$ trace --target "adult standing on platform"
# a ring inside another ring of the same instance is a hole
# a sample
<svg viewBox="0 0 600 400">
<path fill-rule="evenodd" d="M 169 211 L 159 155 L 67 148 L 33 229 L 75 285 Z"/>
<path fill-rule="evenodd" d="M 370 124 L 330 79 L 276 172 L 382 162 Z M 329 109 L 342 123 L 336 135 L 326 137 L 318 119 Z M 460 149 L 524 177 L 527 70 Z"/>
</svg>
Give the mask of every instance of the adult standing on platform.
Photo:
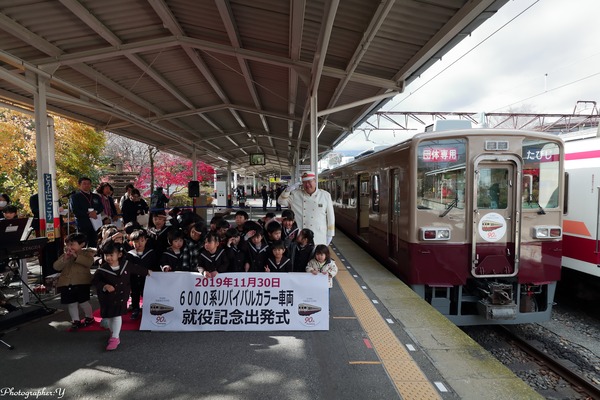
<svg viewBox="0 0 600 400">
<path fill-rule="evenodd" d="M 280 183 L 278 183 L 276 184 L 275 193 L 275 199 L 278 199 L 281 195 L 283 191 L 283 188 Z M 276 211 L 282 211 L 281 206 L 277 201 L 276 204 Z"/>
<path fill-rule="evenodd" d="M 302 188 L 297 188 L 298 184 L 294 184 L 288 187 L 282 192 L 277 201 L 281 206 L 289 206 L 295 215 L 295 220 L 300 229 L 309 229 L 313 231 L 315 245 L 320 244 L 329 245 L 335 233 L 335 218 L 331 196 L 327 191 L 317 188 L 316 176 L 314 172 L 309 171 L 302 174 Z"/>
<path fill-rule="evenodd" d="M 125 190 L 126 188 L 126 193 L 120 198 L 119 205 L 120 209 L 122 210 L 125 200 L 129 199 L 131 194 L 131 192 L 134 188 L 134 185 L 130 183 L 131 184 L 126 185 Z"/>
<path fill-rule="evenodd" d="M 151 204 L 150 209 L 153 214 L 158 211 L 162 211 L 166 208 L 167 204 L 170 200 L 163 192 L 163 187 L 157 187 L 151 195 Z"/>
<path fill-rule="evenodd" d="M 70 197 L 71 210 L 75 216 L 76 222 L 79 232 L 85 234 L 88 240 L 88 247 L 96 247 L 97 239 L 97 234 L 92 223 L 92 219 L 96 219 L 104 209 L 99 195 L 91 192 L 92 184 L 91 179 L 86 177 L 82 177 L 78 180 L 79 190 Z"/>
<path fill-rule="evenodd" d="M 267 211 L 267 206 L 269 195 L 266 185 L 263 185 L 261 191 L 262 203 L 263 211 Z"/>
<path fill-rule="evenodd" d="M 123 203 L 122 212 L 124 225 L 130 222 L 140 222 L 141 225 L 146 225 L 136 219 L 140 216 L 146 215 L 149 211 L 148 205 L 141 195 L 138 189 L 133 189 L 131 193 L 130 198 Z"/>
<path fill-rule="evenodd" d="M 112 223 L 118 219 L 118 215 L 114 200 L 112 199 L 113 187 L 107 182 L 102 182 L 96 190 L 101 199 L 103 207 L 102 215 L 110 218 Z"/>
</svg>

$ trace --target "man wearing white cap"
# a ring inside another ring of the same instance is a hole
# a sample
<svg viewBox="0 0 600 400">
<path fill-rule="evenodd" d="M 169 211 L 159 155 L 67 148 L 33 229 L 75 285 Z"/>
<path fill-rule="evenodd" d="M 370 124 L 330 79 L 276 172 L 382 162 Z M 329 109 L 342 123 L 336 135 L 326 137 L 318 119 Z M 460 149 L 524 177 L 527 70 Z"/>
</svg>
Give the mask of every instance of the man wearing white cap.
<svg viewBox="0 0 600 400">
<path fill-rule="evenodd" d="M 302 187 L 298 189 L 298 184 L 294 184 L 288 187 L 282 192 L 277 201 L 281 206 L 289 206 L 295 215 L 295 220 L 300 229 L 311 229 L 314 234 L 314 245 L 323 244 L 329 245 L 335 233 L 335 218 L 332 200 L 330 195 L 327 191 L 317 188 L 316 175 L 311 171 L 307 171 L 302 174 Z"/>
</svg>

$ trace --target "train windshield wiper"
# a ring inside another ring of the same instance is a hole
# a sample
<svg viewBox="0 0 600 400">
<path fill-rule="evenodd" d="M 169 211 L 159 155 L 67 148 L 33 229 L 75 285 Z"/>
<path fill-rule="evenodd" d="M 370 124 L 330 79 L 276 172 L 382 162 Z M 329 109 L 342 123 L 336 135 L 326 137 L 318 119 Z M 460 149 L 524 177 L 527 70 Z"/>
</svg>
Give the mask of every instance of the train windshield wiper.
<svg viewBox="0 0 600 400">
<path fill-rule="evenodd" d="M 450 203 L 449 203 L 445 210 L 439 216 L 439 217 L 443 217 L 447 215 L 450 211 L 452 208 L 457 207 L 458 203 L 458 197 L 457 197 Z"/>
<path fill-rule="evenodd" d="M 529 204 L 533 203 L 539 207 L 539 211 L 536 213 L 539 215 L 545 215 L 546 213 L 543 207 L 539 203 L 537 198 L 533 198 L 532 200 L 528 201 Z"/>
<path fill-rule="evenodd" d="M 544 209 L 539 203 L 536 199 L 535 203 L 538 205 L 539 209 L 540 210 L 536 213 L 540 215 L 545 215 L 546 213 Z"/>
</svg>

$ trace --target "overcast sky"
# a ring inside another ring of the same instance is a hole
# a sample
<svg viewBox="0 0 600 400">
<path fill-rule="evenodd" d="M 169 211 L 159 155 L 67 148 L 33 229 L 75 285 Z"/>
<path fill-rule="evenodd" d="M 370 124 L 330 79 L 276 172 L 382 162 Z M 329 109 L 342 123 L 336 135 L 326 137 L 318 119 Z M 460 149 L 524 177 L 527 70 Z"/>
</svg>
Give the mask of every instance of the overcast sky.
<svg viewBox="0 0 600 400">
<path fill-rule="evenodd" d="M 600 101 L 600 21 L 600 0 L 511 0 L 474 32 L 419 78 L 406 87 L 405 92 L 392 99 L 384 109 L 395 111 L 448 111 L 572 113 L 577 100 Z M 369 141 L 365 141 L 363 132 L 356 131 L 335 150 L 363 150 L 378 145 L 395 143 L 408 134 L 398 132 L 370 132 Z"/>
</svg>

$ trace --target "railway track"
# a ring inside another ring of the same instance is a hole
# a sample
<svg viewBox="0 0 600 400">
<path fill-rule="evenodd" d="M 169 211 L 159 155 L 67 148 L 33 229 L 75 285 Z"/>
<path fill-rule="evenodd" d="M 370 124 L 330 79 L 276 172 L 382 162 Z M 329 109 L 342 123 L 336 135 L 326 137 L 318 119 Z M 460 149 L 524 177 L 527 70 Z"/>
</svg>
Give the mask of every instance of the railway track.
<svg viewBox="0 0 600 400">
<path fill-rule="evenodd" d="M 569 383 L 572 389 L 587 398 L 594 399 L 600 399 L 600 386 L 590 381 L 579 374 L 571 365 L 553 357 L 530 341 L 513 332 L 509 328 L 499 326 L 497 328 L 510 342 L 535 359 L 541 368 L 547 368 Z"/>
</svg>

